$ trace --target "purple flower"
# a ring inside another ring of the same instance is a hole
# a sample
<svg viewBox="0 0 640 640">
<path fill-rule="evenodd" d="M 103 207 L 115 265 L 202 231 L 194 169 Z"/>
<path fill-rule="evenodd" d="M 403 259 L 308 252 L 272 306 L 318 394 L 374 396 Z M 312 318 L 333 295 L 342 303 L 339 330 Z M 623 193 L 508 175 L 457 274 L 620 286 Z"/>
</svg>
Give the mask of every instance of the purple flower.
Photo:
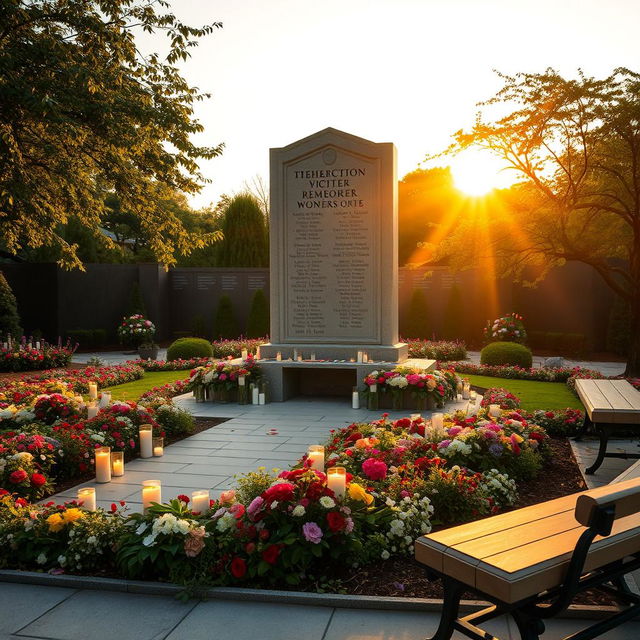
<svg viewBox="0 0 640 640">
<path fill-rule="evenodd" d="M 314 522 L 308 522 L 303 525 L 302 529 L 305 540 L 314 544 L 319 544 L 323 536 L 323 533 L 320 527 Z"/>
<path fill-rule="evenodd" d="M 264 500 L 259 496 L 251 502 L 247 509 L 247 513 L 249 517 L 253 520 L 255 516 L 262 508 L 264 504 Z"/>
<path fill-rule="evenodd" d="M 496 443 L 492 444 L 488 448 L 489 453 L 495 457 L 500 457 L 502 454 L 504 449 L 503 445 Z"/>
<path fill-rule="evenodd" d="M 438 448 L 442 449 L 446 448 L 451 444 L 451 440 L 447 439 L 445 439 L 438 444 Z"/>
</svg>

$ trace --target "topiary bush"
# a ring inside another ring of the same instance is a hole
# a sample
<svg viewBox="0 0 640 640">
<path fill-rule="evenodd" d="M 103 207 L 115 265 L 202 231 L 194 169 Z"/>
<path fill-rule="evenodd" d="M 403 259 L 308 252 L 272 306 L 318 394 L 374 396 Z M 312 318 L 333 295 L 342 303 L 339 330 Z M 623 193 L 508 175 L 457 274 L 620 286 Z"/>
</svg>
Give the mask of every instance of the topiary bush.
<svg viewBox="0 0 640 640">
<path fill-rule="evenodd" d="M 265 295 L 262 289 L 257 289 L 253 297 L 251 307 L 247 322 L 246 334 L 248 338 L 259 338 L 269 335 L 270 329 L 269 304 Z"/>
<path fill-rule="evenodd" d="M 214 320 L 214 335 L 215 339 L 236 339 L 239 335 L 238 323 L 235 315 L 231 298 L 227 295 L 221 295 Z"/>
<path fill-rule="evenodd" d="M 167 360 L 170 361 L 181 359 L 188 359 L 200 357 L 213 357 L 213 349 L 211 343 L 205 339 L 197 338 L 179 338 L 170 345 L 167 351 Z"/>
<path fill-rule="evenodd" d="M 531 350 L 524 346 L 514 342 L 492 342 L 483 348 L 481 352 L 481 364 L 486 365 L 513 365 L 528 369 L 532 367 L 532 355 Z"/>
<path fill-rule="evenodd" d="M 412 294 L 403 328 L 402 329 L 402 334 L 410 338 L 419 339 L 429 338 L 432 332 L 427 299 L 425 292 L 421 289 L 415 289 Z"/>
</svg>

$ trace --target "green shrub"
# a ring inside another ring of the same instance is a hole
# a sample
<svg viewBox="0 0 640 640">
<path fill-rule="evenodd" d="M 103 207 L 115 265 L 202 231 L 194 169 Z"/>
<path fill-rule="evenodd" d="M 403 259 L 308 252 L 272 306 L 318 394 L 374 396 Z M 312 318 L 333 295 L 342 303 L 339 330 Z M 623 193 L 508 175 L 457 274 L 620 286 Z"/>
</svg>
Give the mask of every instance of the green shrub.
<svg viewBox="0 0 640 640">
<path fill-rule="evenodd" d="M 531 350 L 524 346 L 513 342 L 492 342 L 483 348 L 481 352 L 481 364 L 486 365 L 512 365 L 519 366 L 523 368 L 531 368 L 532 364 L 532 355 Z"/>
<path fill-rule="evenodd" d="M 213 349 L 211 343 L 205 339 L 197 338 L 179 338 L 170 345 L 167 351 L 167 360 L 171 361 L 179 359 L 188 359 L 200 357 L 212 357 L 213 353 Z"/>
<path fill-rule="evenodd" d="M 451 288 L 448 301 L 445 309 L 444 318 L 444 324 L 442 332 L 444 338 L 449 339 L 462 339 L 465 328 L 464 327 L 465 312 L 464 305 L 460 288 L 456 283 Z"/>
<path fill-rule="evenodd" d="M 215 339 L 233 339 L 238 337 L 239 333 L 238 324 L 234 313 L 232 301 L 228 295 L 222 295 L 220 299 L 214 320 L 214 335 Z"/>
<path fill-rule="evenodd" d="M 22 334 L 22 329 L 20 325 L 20 320 L 18 312 L 16 299 L 9 285 L 2 272 L 0 272 L 0 336 L 3 337 L 10 333 L 14 338 L 19 338 Z"/>
<path fill-rule="evenodd" d="M 262 289 L 258 289 L 254 294 L 252 301 L 251 307 L 247 322 L 246 335 L 249 338 L 259 338 L 269 335 L 270 328 L 269 305 L 266 297 Z"/>
<path fill-rule="evenodd" d="M 430 337 L 432 330 L 429 315 L 429 310 L 426 295 L 422 289 L 415 289 L 412 294 L 405 322 L 402 331 L 402 335 L 407 338 L 425 339 Z"/>
<path fill-rule="evenodd" d="M 608 350 L 622 356 L 627 356 L 631 339 L 631 328 L 632 316 L 629 304 L 619 296 L 615 296 L 614 302 L 610 313 L 607 331 L 606 345 Z"/>
<path fill-rule="evenodd" d="M 190 413 L 174 406 L 167 405 L 158 407 L 155 418 L 160 425 L 164 428 L 168 436 L 193 433 L 195 426 L 195 420 Z"/>
</svg>

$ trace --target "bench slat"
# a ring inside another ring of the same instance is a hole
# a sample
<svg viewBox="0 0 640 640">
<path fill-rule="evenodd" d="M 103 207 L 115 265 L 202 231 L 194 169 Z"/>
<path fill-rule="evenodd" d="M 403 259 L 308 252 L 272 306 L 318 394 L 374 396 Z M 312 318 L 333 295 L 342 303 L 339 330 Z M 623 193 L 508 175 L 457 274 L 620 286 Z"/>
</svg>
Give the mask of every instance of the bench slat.
<svg viewBox="0 0 640 640">
<path fill-rule="evenodd" d="M 636 424 L 640 423 L 640 393 L 636 390 L 625 380 L 596 380 L 578 379 L 576 383 L 576 390 L 589 416 L 593 422 L 618 423 L 629 423 Z"/>
</svg>

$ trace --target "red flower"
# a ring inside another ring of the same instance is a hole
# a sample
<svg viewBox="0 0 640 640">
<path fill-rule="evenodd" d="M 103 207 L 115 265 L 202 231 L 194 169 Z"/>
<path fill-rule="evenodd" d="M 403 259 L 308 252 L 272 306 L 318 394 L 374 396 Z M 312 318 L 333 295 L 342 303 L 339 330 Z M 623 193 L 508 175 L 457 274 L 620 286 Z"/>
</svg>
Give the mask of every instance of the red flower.
<svg viewBox="0 0 640 640">
<path fill-rule="evenodd" d="M 37 488 L 38 488 L 44 485 L 47 481 L 46 477 L 42 474 L 38 473 L 33 473 L 30 480 L 31 481 L 31 485 Z"/>
<path fill-rule="evenodd" d="M 112 502 L 110 510 L 113 514 L 114 513 L 117 511 L 117 506 L 114 502 L 113 504 Z"/>
<path fill-rule="evenodd" d="M 17 498 L 15 502 L 16 505 L 21 507 L 25 507 L 29 504 L 28 503 L 24 498 Z"/>
<path fill-rule="evenodd" d="M 270 503 L 274 501 L 279 501 L 277 502 L 292 500 L 295 488 L 293 484 L 287 483 L 280 483 L 272 486 L 265 491 L 262 496 L 266 503 Z"/>
<path fill-rule="evenodd" d="M 242 558 L 237 556 L 232 559 L 231 564 L 231 572 L 233 576 L 237 579 L 241 579 L 246 574 L 247 568 L 246 561 Z"/>
<path fill-rule="evenodd" d="M 346 522 L 345 518 L 338 512 L 329 512 L 327 515 L 327 520 L 330 530 L 335 533 L 342 531 L 345 528 Z"/>
<path fill-rule="evenodd" d="M 14 484 L 18 484 L 22 482 L 28 478 L 27 472 L 22 469 L 20 469 L 11 473 L 9 477 L 10 482 Z"/>
<path fill-rule="evenodd" d="M 186 504 L 188 504 L 190 500 L 190 498 L 189 497 L 183 494 L 181 494 L 177 496 L 177 499 L 181 501 Z"/>
<path fill-rule="evenodd" d="M 362 463 L 362 472 L 370 479 L 374 481 L 384 479 L 387 474 L 387 465 L 383 462 L 374 458 L 369 458 Z"/>
<path fill-rule="evenodd" d="M 262 559 L 269 564 L 275 564 L 279 555 L 280 551 L 280 545 L 271 545 L 265 549 L 262 553 Z"/>
</svg>

